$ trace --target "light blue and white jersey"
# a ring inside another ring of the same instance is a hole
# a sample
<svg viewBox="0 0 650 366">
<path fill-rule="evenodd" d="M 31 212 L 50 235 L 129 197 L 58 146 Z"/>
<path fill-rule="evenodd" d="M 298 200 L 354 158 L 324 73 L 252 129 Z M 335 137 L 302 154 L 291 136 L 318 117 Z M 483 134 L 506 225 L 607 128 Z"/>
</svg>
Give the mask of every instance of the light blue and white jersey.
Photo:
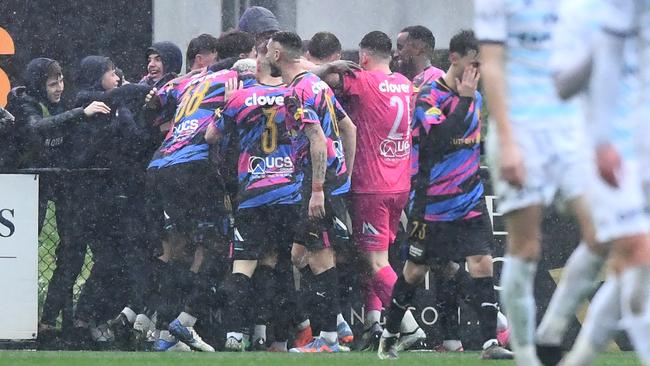
<svg viewBox="0 0 650 366">
<path fill-rule="evenodd" d="M 597 40 L 598 31 L 602 28 L 610 14 L 604 0 L 563 0 L 560 5 L 558 11 L 558 22 L 553 33 L 553 50 L 550 64 L 553 71 L 561 72 L 564 68 L 573 69 L 573 62 L 578 62 L 594 54 L 594 48 L 598 47 Z M 622 83 L 612 81 L 612 100 L 616 102 L 611 108 L 615 112 L 612 116 L 612 142 L 616 144 L 623 157 L 627 159 L 633 158 L 635 154 L 635 137 L 638 131 L 639 120 L 636 116 L 637 112 L 631 107 L 637 103 L 639 86 L 638 71 L 636 55 L 636 40 L 630 39 L 625 42 L 624 55 L 624 65 Z M 588 100 L 589 96 L 587 89 L 581 96 L 583 111 L 588 133 L 595 130 L 589 127 L 594 117 L 594 111 L 590 108 Z"/>
<path fill-rule="evenodd" d="M 503 44 L 505 48 L 506 62 L 507 103 L 511 122 L 514 126 L 528 129 L 567 128 L 575 128 L 581 124 L 579 105 L 578 101 L 563 102 L 556 94 L 550 66 L 552 45 L 552 33 L 558 18 L 557 12 L 559 2 L 555 0 L 476 0 L 475 5 L 475 34 L 481 43 L 496 43 Z"/>
</svg>

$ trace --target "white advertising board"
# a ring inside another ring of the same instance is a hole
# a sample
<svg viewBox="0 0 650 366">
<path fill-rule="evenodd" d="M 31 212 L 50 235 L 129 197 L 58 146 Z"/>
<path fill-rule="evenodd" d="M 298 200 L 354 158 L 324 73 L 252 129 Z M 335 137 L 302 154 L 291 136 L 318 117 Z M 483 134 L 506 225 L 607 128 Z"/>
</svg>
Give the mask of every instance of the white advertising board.
<svg viewBox="0 0 650 366">
<path fill-rule="evenodd" d="M 38 308 L 38 176 L 25 174 L 0 174 L 0 340 L 24 340 L 36 338 L 37 332 Z"/>
</svg>

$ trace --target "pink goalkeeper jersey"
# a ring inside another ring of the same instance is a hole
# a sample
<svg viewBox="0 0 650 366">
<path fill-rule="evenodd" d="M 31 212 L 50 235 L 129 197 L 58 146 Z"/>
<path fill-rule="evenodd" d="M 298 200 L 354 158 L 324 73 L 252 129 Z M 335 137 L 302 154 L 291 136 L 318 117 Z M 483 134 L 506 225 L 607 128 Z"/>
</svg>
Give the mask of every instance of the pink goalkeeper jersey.
<svg viewBox="0 0 650 366">
<path fill-rule="evenodd" d="M 357 71 L 354 76 L 346 75 L 343 79 L 342 93 L 348 97 L 350 117 L 357 127 L 356 157 L 352 177 L 352 193 L 396 193 L 410 190 L 409 172 L 411 137 L 410 131 L 412 84 L 406 77 L 398 73 L 388 74 L 376 71 Z"/>
</svg>

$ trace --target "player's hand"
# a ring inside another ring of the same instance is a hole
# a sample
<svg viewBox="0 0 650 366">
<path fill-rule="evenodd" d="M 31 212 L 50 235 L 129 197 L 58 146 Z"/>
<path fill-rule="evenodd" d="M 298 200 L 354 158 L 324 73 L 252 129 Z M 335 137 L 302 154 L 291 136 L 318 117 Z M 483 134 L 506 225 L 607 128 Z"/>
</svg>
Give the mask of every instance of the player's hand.
<svg viewBox="0 0 650 366">
<path fill-rule="evenodd" d="M 345 60 L 339 60 L 328 63 L 328 68 L 331 73 L 344 74 L 348 74 L 354 76 L 354 71 L 361 70 L 361 67 L 357 64 L 351 61 Z"/>
<path fill-rule="evenodd" d="M 457 77 L 455 80 L 458 92 L 460 96 L 474 98 L 474 96 L 478 86 L 478 82 L 480 78 L 480 73 L 476 67 L 470 65 L 466 67 L 463 73 L 462 80 L 459 80 Z"/>
<path fill-rule="evenodd" d="M 98 113 L 105 114 L 109 114 L 111 110 L 105 103 L 97 101 L 93 101 L 91 104 L 84 108 L 84 114 L 86 117 L 90 117 Z"/>
<path fill-rule="evenodd" d="M 236 78 L 232 78 L 228 80 L 227 80 L 225 85 L 224 102 L 227 102 L 231 97 L 234 92 L 238 90 L 243 89 L 243 81 L 238 81 L 238 79 Z"/>
<path fill-rule="evenodd" d="M 598 145 L 596 149 L 596 161 L 600 176 L 610 186 L 617 188 L 619 187 L 619 176 L 622 164 L 620 155 L 613 145 L 607 143 Z"/>
<path fill-rule="evenodd" d="M 158 89 L 154 87 L 149 92 L 145 97 L 145 105 L 146 107 L 152 109 L 156 109 L 159 105 L 160 107 L 160 99 L 158 95 L 157 94 Z"/>
<path fill-rule="evenodd" d="M 317 219 L 325 217 L 325 203 L 324 192 L 320 191 L 321 192 L 312 192 L 311 197 L 309 203 L 308 214 L 310 219 Z"/>
<path fill-rule="evenodd" d="M 513 143 L 506 143 L 501 146 L 501 150 L 499 156 L 500 161 L 499 162 L 500 176 L 504 179 L 511 185 L 519 189 L 523 188 L 525 180 L 525 170 L 523 157 L 519 148 Z"/>
</svg>

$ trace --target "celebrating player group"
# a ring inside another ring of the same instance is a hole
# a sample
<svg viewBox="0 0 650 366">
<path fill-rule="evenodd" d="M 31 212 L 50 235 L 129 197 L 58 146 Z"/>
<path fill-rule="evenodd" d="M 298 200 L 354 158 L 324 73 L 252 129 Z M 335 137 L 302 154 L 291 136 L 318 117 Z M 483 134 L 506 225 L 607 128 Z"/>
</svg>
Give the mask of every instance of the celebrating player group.
<svg viewBox="0 0 650 366">
<path fill-rule="evenodd" d="M 643 365 L 650 363 L 650 128 L 643 118 L 650 110 L 650 69 L 650 0 L 475 0 L 474 30 L 460 30 L 451 37 L 445 71 L 434 66 L 435 35 L 423 25 L 409 25 L 393 36 L 374 30 L 360 37 L 357 63 L 341 60 L 341 45 L 335 34 L 321 31 L 305 42 L 295 33 L 282 31 L 264 8 L 254 7 L 239 29 L 215 38 L 206 34 L 193 39 L 188 50 L 188 74 L 172 68 L 177 47 L 161 41 L 147 50 L 149 73 L 137 86 L 104 86 L 105 72 L 115 76 L 115 66 L 105 57 L 87 63 L 101 71 L 103 93 L 83 110 L 79 108 L 61 114 L 56 118 L 139 117 L 161 134 L 143 177 L 146 232 L 157 253 L 130 273 L 132 289 L 123 299 L 124 310 L 93 329 L 95 341 L 105 335 L 147 343 L 154 351 L 265 351 L 303 353 L 375 351 L 380 359 L 394 359 L 428 339 L 412 313 L 424 277 L 435 279 L 443 341 L 437 351 L 463 352 L 456 319 L 459 299 L 477 314 L 482 359 L 514 359 L 517 365 L 591 365 L 619 329 L 625 330 Z M 541 223 L 544 206 L 562 200 L 580 223 L 581 241 L 567 262 L 561 280 L 540 323 L 537 327 L 534 279 L 541 250 Z M 508 238 L 499 294 L 495 291 L 492 224 L 486 207 L 484 179 L 480 174 L 483 142 L 500 213 L 505 217 Z M 56 103 L 49 95 L 63 92 L 62 72 L 56 61 L 42 58 L 38 63 L 45 73 L 47 103 L 28 105 L 30 89 L 10 102 L 20 119 L 16 99 L 45 119 Z M 578 307 L 595 289 L 602 272 L 608 277 L 591 301 L 588 316 L 572 349 L 564 355 L 565 336 Z M 358 285 L 364 305 L 363 329 L 355 335 L 342 312 L 348 292 Z M 85 315 L 83 304 L 77 307 L 74 329 L 84 329 L 105 314 Z M 138 95 L 134 108 L 113 111 L 110 96 Z M 222 339 L 204 335 L 205 323 L 218 316 L 224 328 Z M 47 330 L 49 307 L 46 303 L 40 330 Z M 213 277 L 215 267 L 229 269 L 218 280 Z M 93 281 L 87 283 L 88 289 L 102 288 Z M 214 42 L 218 42 L 219 59 L 215 60 Z"/>
</svg>

